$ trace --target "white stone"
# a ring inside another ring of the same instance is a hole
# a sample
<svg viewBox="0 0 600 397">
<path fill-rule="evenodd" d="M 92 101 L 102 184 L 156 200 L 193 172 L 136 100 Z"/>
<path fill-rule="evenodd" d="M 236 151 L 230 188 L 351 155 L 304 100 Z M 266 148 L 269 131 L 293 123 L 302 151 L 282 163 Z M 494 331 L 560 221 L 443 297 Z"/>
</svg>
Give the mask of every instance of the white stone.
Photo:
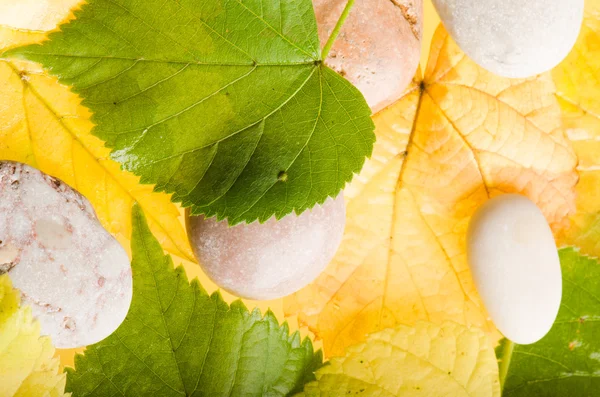
<svg viewBox="0 0 600 397">
<path fill-rule="evenodd" d="M 272 218 L 263 224 L 257 222 L 230 227 L 226 221 L 218 222 L 213 218 L 207 219 L 202 216 L 188 217 L 188 233 L 192 247 L 203 270 L 220 287 L 240 297 L 251 299 L 266 300 L 279 298 L 295 292 L 315 279 L 324 269 L 333 257 L 341 242 L 345 224 L 345 204 L 342 195 L 335 199 L 329 199 L 323 204 L 303 213 L 299 216 L 291 214 L 278 221 Z"/>
<path fill-rule="evenodd" d="M 127 313 L 132 297 L 132 278 L 129 258 L 121 246 L 100 224 L 89 202 L 77 192 L 62 182 L 24 164 L 2 161 L 0 165 L 0 273 L 8 273 L 14 285 L 21 293 L 23 304 L 31 306 L 33 315 L 40 321 L 42 334 L 51 336 L 53 344 L 59 348 L 72 348 L 96 343 L 109 335 L 121 324 Z M 106 263 L 106 258 L 110 258 L 110 263 Z"/>
<path fill-rule="evenodd" d="M 528 77 L 550 70 L 562 61 L 569 53 L 576 41 L 583 20 L 584 0 L 432 0 L 441 19 L 449 33 L 465 53 L 482 67 L 498 75 L 515 78 Z"/>
<path fill-rule="evenodd" d="M 526 197 L 512 194 L 507 194 L 489 200 L 477 210 L 470 222 L 467 239 L 467 255 L 476 287 L 491 318 L 499 330 L 509 339 L 520 344 L 529 344 L 538 341 L 551 329 L 559 309 L 562 295 L 562 277 L 558 253 L 552 232 L 544 216 L 538 207 Z"/>
</svg>

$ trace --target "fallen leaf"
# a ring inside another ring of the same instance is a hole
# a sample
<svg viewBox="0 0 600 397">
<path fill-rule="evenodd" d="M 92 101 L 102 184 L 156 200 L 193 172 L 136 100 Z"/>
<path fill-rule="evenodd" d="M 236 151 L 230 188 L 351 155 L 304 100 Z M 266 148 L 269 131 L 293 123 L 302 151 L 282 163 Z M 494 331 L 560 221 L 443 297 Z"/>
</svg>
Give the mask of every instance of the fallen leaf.
<svg viewBox="0 0 600 397">
<path fill-rule="evenodd" d="M 53 358 L 54 348 L 48 337 L 40 337 L 40 327 L 38 322 L 33 320 L 30 307 L 19 307 L 20 299 L 18 291 L 13 289 L 8 274 L 0 275 L 0 397 L 55 397 L 69 395 L 64 393 L 66 378 L 65 374 L 59 373 L 59 358 Z"/>
<path fill-rule="evenodd" d="M 584 21 L 579 38 L 572 52 L 552 73 L 557 89 L 557 94 L 563 113 L 564 128 L 579 159 L 578 171 L 580 175 L 580 181 L 577 187 L 577 211 L 572 217 L 572 226 L 561 234 L 559 241 L 562 245 L 577 245 L 584 253 L 600 257 L 600 85 L 600 4 L 599 0 L 588 0 L 586 4 Z"/>
<path fill-rule="evenodd" d="M 479 327 L 491 333 L 497 333 L 478 297 L 466 260 L 465 237 L 470 216 L 488 198 L 505 193 L 522 193 L 537 203 L 556 233 L 568 226 L 568 215 L 574 211 L 577 159 L 561 127 L 560 110 L 554 94 L 555 88 L 549 73 L 521 81 L 497 77 L 480 68 L 460 51 L 441 26 L 433 39 L 429 63 L 423 79 L 418 73 L 413 84 L 401 100 L 375 116 L 377 141 L 372 158 L 345 192 L 347 200 L 347 225 L 343 243 L 332 263 L 314 283 L 284 301 L 286 315 L 298 314 L 300 324 L 306 324 L 323 342 L 326 356 L 338 355 L 348 346 L 361 341 L 369 333 L 399 324 L 425 320 L 437 323 L 447 320 Z"/>
<path fill-rule="evenodd" d="M 344 357 L 331 359 L 328 364 L 316 372 L 317 381 L 306 384 L 302 397 L 347 396 L 375 397 L 412 396 L 472 396 L 483 397 L 500 396 L 500 386 L 498 376 L 498 368 L 495 355 L 486 336 L 482 331 L 447 322 L 441 325 L 419 322 L 414 327 L 400 326 L 395 329 L 387 329 L 370 335 L 365 343 L 349 347 Z"/>
<path fill-rule="evenodd" d="M 514 345 L 512 349 L 505 350 L 507 342 L 497 348 L 497 353 L 501 360 L 500 366 L 508 369 L 500 375 L 505 378 L 503 396 L 543 396 L 547 397 L 576 396 L 595 396 L 600 388 L 600 324 L 600 265 L 597 260 L 580 254 L 577 249 L 567 248 L 559 251 L 564 282 L 562 304 L 556 320 L 550 332 L 538 342 L 530 345 Z"/>
<path fill-rule="evenodd" d="M 124 247 L 129 247 L 129 237 L 131 233 L 131 205 L 137 201 L 149 214 L 151 227 L 165 249 L 176 256 L 191 261 L 195 261 L 188 243 L 179 208 L 171 202 L 168 194 L 154 193 L 151 186 L 139 184 L 139 179 L 132 174 L 121 170 L 116 162 L 109 159 L 109 150 L 104 147 L 102 141 L 90 134 L 92 124 L 89 111 L 81 105 L 80 99 L 54 78 L 49 76 L 37 65 L 32 63 L 0 60 L 0 159 L 26 163 L 60 179 L 76 189 L 90 200 L 103 226 L 116 237 Z M 12 22 L 12 27 L 0 26 L 0 48 L 34 42 L 43 39 L 44 33 L 40 31 L 54 28 L 58 22 L 70 17 L 70 8 L 78 2 L 73 0 L 47 0 L 40 2 L 29 1 L 22 3 L 0 1 L 0 23 Z M 3 41 L 5 32 L 15 32 L 14 41 Z"/>
<path fill-rule="evenodd" d="M 164 255 L 163 250 L 148 228 L 144 214 L 137 206 L 133 211 L 132 264 L 134 291 L 131 307 L 126 319 L 114 333 L 103 341 L 88 347 L 83 355 L 76 356 L 74 368 L 68 368 L 67 389 L 79 396 L 193 396 L 287 396 L 302 389 L 305 383 L 314 379 L 313 372 L 323 364 L 321 352 L 314 352 L 312 343 L 307 337 L 302 341 L 297 331 L 290 336 L 287 324 L 280 325 L 271 311 L 263 317 L 257 308 L 251 312 L 238 300 L 229 305 L 223 300 L 219 292 L 209 295 L 196 279 L 189 282 L 182 267 L 174 268 L 170 257 Z"/>
</svg>

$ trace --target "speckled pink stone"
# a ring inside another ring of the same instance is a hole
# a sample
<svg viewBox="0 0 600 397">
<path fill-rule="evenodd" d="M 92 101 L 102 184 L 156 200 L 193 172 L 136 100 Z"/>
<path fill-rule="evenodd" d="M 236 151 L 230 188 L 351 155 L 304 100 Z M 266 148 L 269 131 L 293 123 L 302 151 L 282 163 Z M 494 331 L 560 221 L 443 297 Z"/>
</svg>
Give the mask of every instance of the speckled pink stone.
<svg viewBox="0 0 600 397">
<path fill-rule="evenodd" d="M 60 181 L 24 164 L 3 161 L 0 165 L 0 273 L 8 273 L 15 287 L 21 291 L 22 303 L 31 306 L 33 314 L 40 322 L 42 334 L 50 335 L 55 346 L 59 348 L 72 348 L 96 343 L 109 335 L 121 324 L 127 313 L 132 297 L 132 277 L 129 258 L 121 246 L 100 224 L 89 202 L 77 192 Z"/>
<path fill-rule="evenodd" d="M 330 67 L 347 79 L 361 91 L 373 112 L 377 112 L 399 99 L 414 76 L 420 60 L 423 9 L 422 0 L 357 0 L 354 5 L 344 25 L 325 62 Z M 348 0 L 313 0 L 318 26 L 318 31 L 322 47 L 327 42 Z"/>
<path fill-rule="evenodd" d="M 202 216 L 188 217 L 188 233 L 192 247 L 205 273 L 220 287 L 240 297 L 259 300 L 267 300 L 279 298 L 295 292 L 314 280 L 324 269 L 334 256 L 341 242 L 345 224 L 345 204 L 342 195 L 335 199 L 329 199 L 323 204 L 303 213 L 299 216 L 291 214 L 278 221 L 272 218 L 263 224 L 257 222 L 230 227 L 226 221 L 218 222 L 213 218 L 207 219 Z"/>
</svg>

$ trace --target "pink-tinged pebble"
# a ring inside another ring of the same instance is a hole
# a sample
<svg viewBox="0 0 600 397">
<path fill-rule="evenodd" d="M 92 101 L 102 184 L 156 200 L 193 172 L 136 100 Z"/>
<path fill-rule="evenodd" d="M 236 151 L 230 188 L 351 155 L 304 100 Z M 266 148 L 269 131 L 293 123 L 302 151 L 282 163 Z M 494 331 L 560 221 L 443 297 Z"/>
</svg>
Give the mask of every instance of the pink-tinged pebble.
<svg viewBox="0 0 600 397">
<path fill-rule="evenodd" d="M 324 63 L 343 76 L 360 90 L 373 112 L 377 112 L 399 99 L 412 80 L 419 64 L 421 47 L 423 0 L 360 0 L 355 2 L 328 56 Z M 313 0 L 321 45 L 324 46 L 333 31 L 348 0 Z"/>
<path fill-rule="evenodd" d="M 89 202 L 77 192 L 64 183 L 29 166 L 20 163 L 0 161 L 0 273 L 8 273 L 15 287 L 21 291 L 22 303 L 31 306 L 33 314 L 40 322 L 42 334 L 50 335 L 54 344 L 57 348 L 72 348 L 96 343 L 109 335 L 121 324 L 127 313 L 132 297 L 132 278 L 129 258 L 121 246 L 100 224 Z"/>
<path fill-rule="evenodd" d="M 213 218 L 207 219 L 202 216 L 188 217 L 188 233 L 192 247 L 205 273 L 220 287 L 238 296 L 249 299 L 266 300 L 279 298 L 295 292 L 315 279 L 325 268 L 332 259 L 342 240 L 345 223 L 345 204 L 341 193 L 337 199 L 329 199 L 321 206 L 317 206 L 299 215 L 291 214 L 278 221 L 272 218 L 263 224 L 257 222 L 229 227 L 227 221 L 218 222 Z"/>
</svg>

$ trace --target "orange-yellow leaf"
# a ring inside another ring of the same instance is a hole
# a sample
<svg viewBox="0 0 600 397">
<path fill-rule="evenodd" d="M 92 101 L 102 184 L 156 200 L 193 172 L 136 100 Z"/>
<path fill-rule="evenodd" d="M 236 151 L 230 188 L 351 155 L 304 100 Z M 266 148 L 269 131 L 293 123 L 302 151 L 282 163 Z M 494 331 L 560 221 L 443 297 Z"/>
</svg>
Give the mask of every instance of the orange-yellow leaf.
<svg viewBox="0 0 600 397">
<path fill-rule="evenodd" d="M 193 257 L 182 222 L 179 208 L 172 203 L 168 195 L 152 192 L 152 186 L 139 184 L 139 179 L 130 173 L 121 171 L 117 163 L 109 159 L 109 150 L 104 147 L 102 141 L 91 134 L 90 112 L 80 104 L 80 99 L 66 87 L 59 84 L 55 78 L 49 76 L 38 66 L 33 63 L 0 61 L 0 159 L 24 162 L 61 179 L 78 190 L 90 200 L 102 224 L 128 249 L 131 231 L 130 214 L 133 202 L 138 201 L 148 216 L 151 228 L 165 249 L 177 256 L 193 261 Z M 58 23 L 71 15 L 69 10 L 81 0 L 28 0 L 21 3 L 10 0 L 0 0 L 0 48 L 34 42 L 44 39 L 43 31 L 55 28 Z"/>
<path fill-rule="evenodd" d="M 443 29 L 439 28 L 435 35 L 425 76 L 417 75 L 414 83 L 400 101 L 375 116 L 378 140 L 372 158 L 346 191 L 347 203 L 347 224 L 345 237 L 339 252 L 325 272 L 311 285 L 285 300 L 286 315 L 298 314 L 300 323 L 307 325 L 322 339 L 326 356 L 339 355 L 348 346 L 364 340 L 366 334 L 399 324 L 426 320 L 437 323 L 447 320 L 480 327 L 491 333 L 496 333 L 475 290 L 465 256 L 465 234 L 471 215 L 488 198 L 500 194 L 517 192 L 528 196 L 539 205 L 552 227 L 557 232 L 568 226 L 568 215 L 574 211 L 576 175 L 576 157 L 561 128 L 560 109 L 554 94 L 555 88 L 549 73 L 527 80 L 513 80 L 496 77 L 480 68 L 463 54 Z"/>
<path fill-rule="evenodd" d="M 580 181 L 577 187 L 577 211 L 572 217 L 572 226 L 561 235 L 559 242 L 565 245 L 575 245 L 581 248 L 582 253 L 594 256 L 600 256 L 600 0 L 586 1 L 585 18 L 579 38 L 572 52 L 552 73 L 557 89 L 557 95 L 563 111 L 563 119 L 566 133 L 571 141 L 579 159 L 578 170 L 580 174 Z"/>
</svg>

